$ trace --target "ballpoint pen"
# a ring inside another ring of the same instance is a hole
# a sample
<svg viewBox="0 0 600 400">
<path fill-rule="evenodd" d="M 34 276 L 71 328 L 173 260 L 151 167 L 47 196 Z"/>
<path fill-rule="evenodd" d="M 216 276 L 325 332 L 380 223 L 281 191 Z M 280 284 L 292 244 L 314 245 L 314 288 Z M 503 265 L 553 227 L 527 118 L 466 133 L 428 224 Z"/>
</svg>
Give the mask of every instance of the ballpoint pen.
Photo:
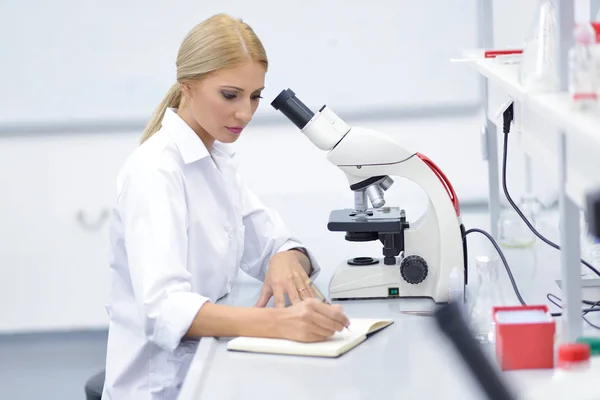
<svg viewBox="0 0 600 400">
<path fill-rule="evenodd" d="M 323 303 L 331 304 L 324 296 L 316 286 L 312 280 L 311 279 L 307 279 L 306 283 L 312 290 L 320 301 L 325 302 Z M 350 331 L 349 327 L 344 327 L 349 331 Z"/>
<path fill-rule="evenodd" d="M 413 315 L 422 316 L 433 316 L 435 315 L 434 311 L 400 311 L 401 314 Z"/>
</svg>

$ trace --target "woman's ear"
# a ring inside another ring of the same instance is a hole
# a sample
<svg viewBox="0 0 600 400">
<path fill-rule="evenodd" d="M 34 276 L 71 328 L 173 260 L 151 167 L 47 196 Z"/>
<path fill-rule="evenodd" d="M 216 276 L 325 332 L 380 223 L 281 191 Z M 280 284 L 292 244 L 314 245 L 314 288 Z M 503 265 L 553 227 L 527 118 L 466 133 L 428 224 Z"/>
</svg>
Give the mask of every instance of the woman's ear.
<svg viewBox="0 0 600 400">
<path fill-rule="evenodd" d="M 183 83 L 180 83 L 180 89 L 185 97 L 190 98 L 192 93 L 190 84 L 185 82 L 181 82 Z"/>
</svg>

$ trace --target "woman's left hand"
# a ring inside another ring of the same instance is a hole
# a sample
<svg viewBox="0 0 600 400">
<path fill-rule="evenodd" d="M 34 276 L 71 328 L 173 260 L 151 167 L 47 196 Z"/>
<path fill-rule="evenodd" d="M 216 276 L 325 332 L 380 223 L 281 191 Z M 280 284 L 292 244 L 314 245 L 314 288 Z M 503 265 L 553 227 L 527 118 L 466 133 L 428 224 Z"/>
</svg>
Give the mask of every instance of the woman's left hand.
<svg viewBox="0 0 600 400">
<path fill-rule="evenodd" d="M 280 252 L 272 257 L 267 272 L 263 286 L 258 300 L 255 306 L 262 307 L 266 306 L 271 297 L 273 297 L 275 307 L 280 308 L 285 307 L 285 295 L 286 293 L 292 304 L 296 304 L 307 298 L 316 297 L 315 294 L 307 283 L 309 279 L 307 273 L 300 262 L 295 250 Z"/>
</svg>

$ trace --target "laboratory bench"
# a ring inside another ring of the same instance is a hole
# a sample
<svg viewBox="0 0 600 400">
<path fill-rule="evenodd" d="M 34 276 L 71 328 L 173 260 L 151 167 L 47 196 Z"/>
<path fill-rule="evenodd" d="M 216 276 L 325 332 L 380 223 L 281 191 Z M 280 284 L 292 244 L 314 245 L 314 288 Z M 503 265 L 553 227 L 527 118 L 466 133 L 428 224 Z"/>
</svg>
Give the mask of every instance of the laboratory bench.
<svg viewBox="0 0 600 400">
<path fill-rule="evenodd" d="M 369 337 L 366 341 L 338 358 L 323 358 L 236 352 L 227 350 L 228 338 L 204 338 L 200 341 L 180 394 L 180 400 L 227 399 L 335 399 L 344 400 L 367 399 L 482 399 L 484 396 L 450 343 L 440 332 L 433 317 L 402 314 L 405 310 L 431 310 L 435 306 L 431 301 L 420 299 L 390 299 L 340 302 L 349 317 L 384 318 L 394 319 L 393 324 Z M 529 304 L 546 304 L 551 312 L 560 311 L 546 299 L 546 293 L 561 294 L 555 280 L 560 274 L 558 252 L 539 241 L 534 248 L 527 250 L 504 250 L 522 295 Z M 239 306 L 253 306 L 259 295 L 262 283 L 240 273 L 237 284 L 222 303 Z M 550 380 L 555 370 L 535 370 L 506 371 L 499 373 L 518 394 L 518 389 Z M 507 305 L 519 304 L 502 265 L 499 284 Z M 316 280 L 317 286 L 327 296 L 327 285 L 333 271 L 324 269 Z M 494 345 L 482 344 L 482 348 L 496 367 Z M 470 266 L 471 282 L 466 295 L 471 296 L 477 285 Z M 586 324 L 584 332 L 590 335 L 600 335 Z M 557 343 L 560 339 L 560 318 L 556 318 Z"/>
</svg>

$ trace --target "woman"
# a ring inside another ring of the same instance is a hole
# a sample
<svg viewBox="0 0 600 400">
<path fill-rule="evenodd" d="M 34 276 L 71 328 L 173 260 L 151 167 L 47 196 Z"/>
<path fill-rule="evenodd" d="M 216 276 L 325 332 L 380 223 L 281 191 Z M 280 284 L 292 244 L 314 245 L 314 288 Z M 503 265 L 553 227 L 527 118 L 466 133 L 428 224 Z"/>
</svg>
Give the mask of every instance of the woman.
<svg viewBox="0 0 600 400">
<path fill-rule="evenodd" d="M 128 158 L 118 177 L 116 205 L 111 229 L 112 281 L 108 311 L 110 319 L 104 399 L 175 399 L 197 345 L 197 339 L 203 336 L 251 336 L 283 338 L 301 341 L 321 341 L 347 326 L 348 320 L 340 308 L 316 300 L 307 282 L 319 269 L 314 259 L 286 229 L 277 213 L 261 204 L 255 195 L 246 187 L 237 171 L 227 144 L 235 142 L 257 109 L 268 65 L 264 48 L 249 26 L 224 14 L 206 19 L 187 34 L 180 48 L 177 59 L 177 80 L 155 112 L 143 135 L 141 146 Z M 256 307 L 234 307 L 214 303 L 229 292 L 236 279 L 239 269 L 264 282 Z M 285 308 L 284 295 L 288 296 L 292 306 Z M 265 307 L 273 297 L 275 308 Z"/>
</svg>

